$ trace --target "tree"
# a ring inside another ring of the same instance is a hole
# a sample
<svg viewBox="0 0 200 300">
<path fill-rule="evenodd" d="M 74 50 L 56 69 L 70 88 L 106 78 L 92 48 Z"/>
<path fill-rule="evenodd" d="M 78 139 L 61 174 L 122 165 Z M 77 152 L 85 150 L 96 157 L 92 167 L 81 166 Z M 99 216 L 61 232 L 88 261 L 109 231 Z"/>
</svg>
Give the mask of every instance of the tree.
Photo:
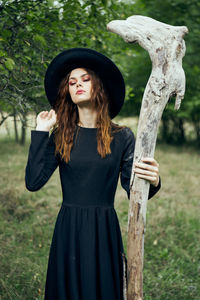
<svg viewBox="0 0 200 300">
<path fill-rule="evenodd" d="M 179 144 L 185 141 L 186 137 L 185 129 L 188 121 L 194 125 L 194 129 L 196 133 L 196 139 L 200 141 L 200 91 L 198 83 L 200 79 L 200 59 L 198 55 L 196 55 L 200 46 L 199 38 L 200 30 L 199 26 L 200 18 L 199 11 L 200 7 L 200 3 L 195 0 L 192 1 L 188 0 L 185 1 L 181 0 L 168 0 L 164 1 L 158 0 L 138 0 L 135 6 L 135 10 L 134 14 L 140 14 L 148 16 L 158 20 L 162 22 L 177 26 L 182 26 L 183 25 L 187 26 L 189 30 L 189 34 L 185 37 L 187 50 L 183 61 L 183 65 L 186 75 L 186 93 L 180 111 L 175 113 L 173 107 L 174 106 L 173 99 L 170 100 L 164 112 L 162 120 L 162 139 L 170 143 L 177 143 Z M 146 79 L 150 70 L 150 62 L 149 60 L 142 51 L 134 60 L 134 67 L 132 64 L 132 73 L 130 77 L 130 81 L 134 78 L 135 89 L 134 87 L 134 94 L 131 98 L 131 100 L 136 100 L 133 106 L 137 110 L 137 99 L 141 97 L 143 91 L 141 86 L 145 86 Z M 140 68 L 137 67 L 140 60 L 146 61 L 146 64 L 140 64 Z"/>
</svg>

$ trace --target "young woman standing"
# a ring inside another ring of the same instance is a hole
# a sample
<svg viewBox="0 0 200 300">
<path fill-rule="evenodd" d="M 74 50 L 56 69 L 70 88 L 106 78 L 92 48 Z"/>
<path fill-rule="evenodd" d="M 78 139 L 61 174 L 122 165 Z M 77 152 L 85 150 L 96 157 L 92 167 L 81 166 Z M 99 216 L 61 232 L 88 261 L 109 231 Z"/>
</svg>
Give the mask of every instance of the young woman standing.
<svg viewBox="0 0 200 300">
<path fill-rule="evenodd" d="M 38 114 L 36 130 L 31 130 L 31 142 L 25 174 L 25 181 L 28 191 L 36 191 L 43 187 L 55 170 L 59 166 L 63 200 L 57 217 L 53 234 L 49 257 L 45 288 L 45 300 L 124 300 L 124 279 L 126 275 L 126 261 L 118 218 L 114 206 L 115 194 L 119 177 L 122 186 L 126 191 L 129 199 L 130 195 L 129 185 L 133 160 L 135 142 L 134 135 L 130 128 L 117 125 L 111 121 L 119 112 L 123 104 L 125 95 L 125 87 L 123 78 L 118 68 L 109 58 L 93 50 L 85 48 L 72 48 L 61 53 L 54 58 L 47 70 L 45 77 L 45 89 L 47 97 L 52 107 L 51 112 L 43 111 Z M 142 162 L 134 166 L 135 175 L 150 182 L 149 199 L 160 189 L 159 167 L 156 160 L 151 158 L 144 158 Z"/>
</svg>

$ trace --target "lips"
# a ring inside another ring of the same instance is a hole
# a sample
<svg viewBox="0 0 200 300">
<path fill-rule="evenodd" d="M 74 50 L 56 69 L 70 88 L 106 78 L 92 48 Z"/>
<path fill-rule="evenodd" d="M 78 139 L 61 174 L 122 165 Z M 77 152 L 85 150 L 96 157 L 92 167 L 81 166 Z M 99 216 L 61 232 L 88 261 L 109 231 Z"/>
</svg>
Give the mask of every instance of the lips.
<svg viewBox="0 0 200 300">
<path fill-rule="evenodd" d="M 84 90 L 79 90 L 75 93 L 77 94 L 81 94 L 85 92 Z"/>
</svg>

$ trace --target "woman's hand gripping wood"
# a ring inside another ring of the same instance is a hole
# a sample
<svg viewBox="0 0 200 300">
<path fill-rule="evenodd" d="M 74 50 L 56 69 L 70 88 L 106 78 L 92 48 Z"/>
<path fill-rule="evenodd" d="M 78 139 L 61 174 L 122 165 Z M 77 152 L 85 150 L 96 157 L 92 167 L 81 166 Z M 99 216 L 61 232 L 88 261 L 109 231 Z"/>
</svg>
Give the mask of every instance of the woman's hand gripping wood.
<svg viewBox="0 0 200 300">
<path fill-rule="evenodd" d="M 147 180 L 151 183 L 150 184 L 154 185 L 155 187 L 158 186 L 159 182 L 159 163 L 153 158 L 147 157 L 140 159 L 143 161 L 141 162 L 135 162 L 134 165 L 134 171 L 136 176 Z"/>
</svg>

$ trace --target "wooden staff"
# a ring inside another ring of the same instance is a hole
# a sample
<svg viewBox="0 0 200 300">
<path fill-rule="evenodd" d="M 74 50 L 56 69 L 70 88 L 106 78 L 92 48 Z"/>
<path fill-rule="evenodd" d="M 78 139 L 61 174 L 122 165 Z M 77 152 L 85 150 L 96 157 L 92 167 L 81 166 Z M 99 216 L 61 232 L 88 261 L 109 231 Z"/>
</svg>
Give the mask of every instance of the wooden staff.
<svg viewBox="0 0 200 300">
<path fill-rule="evenodd" d="M 152 63 L 152 71 L 143 95 L 138 127 L 134 156 L 134 161 L 139 163 L 142 157 L 154 157 L 156 141 L 159 123 L 164 109 L 169 99 L 172 95 L 176 95 L 175 109 L 178 110 L 185 93 L 185 74 L 182 65 L 182 59 L 185 54 L 185 44 L 183 37 L 188 31 L 187 27 L 183 26 L 172 26 L 155 20 L 151 18 L 138 15 L 129 17 L 125 20 L 114 20 L 107 24 L 107 29 L 121 36 L 125 42 L 130 43 L 138 42 L 140 46 L 147 50 L 150 56 Z M 132 300 L 143 300 L 143 270 L 144 248 L 144 236 L 146 224 L 146 213 L 149 188 L 149 182 L 134 175 L 133 166 L 132 168 L 130 186 L 130 197 L 128 219 L 127 259 L 128 265 L 127 272 L 128 290 L 125 299 Z"/>
</svg>

